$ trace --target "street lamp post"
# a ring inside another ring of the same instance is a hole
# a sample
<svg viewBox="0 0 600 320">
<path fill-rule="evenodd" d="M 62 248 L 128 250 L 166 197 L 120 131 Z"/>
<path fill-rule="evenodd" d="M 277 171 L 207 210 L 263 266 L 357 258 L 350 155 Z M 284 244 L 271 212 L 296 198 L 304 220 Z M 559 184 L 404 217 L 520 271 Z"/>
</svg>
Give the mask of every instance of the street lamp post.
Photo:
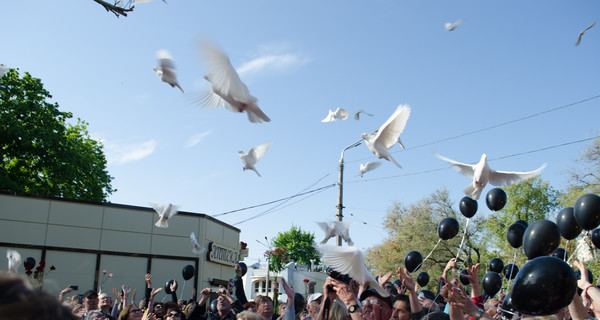
<svg viewBox="0 0 600 320">
<path fill-rule="evenodd" d="M 337 221 L 343 221 L 343 216 L 342 212 L 343 210 L 343 180 L 344 158 L 344 152 L 349 149 L 356 147 L 360 145 L 363 139 L 360 139 L 342 150 L 341 155 L 339 162 L 339 166 L 338 189 L 338 194 L 337 217 Z M 337 235 L 336 240 L 337 246 L 342 246 L 342 239 L 341 235 Z"/>
<path fill-rule="evenodd" d="M 266 290 L 267 296 L 269 296 L 269 292 L 270 272 L 270 263 L 271 247 L 266 236 L 265 235 L 265 240 L 267 244 L 265 244 L 261 242 L 258 240 L 256 240 L 258 243 L 268 248 L 267 261 L 267 271 L 266 286 Z M 269 244 L 268 246 L 266 245 Z"/>
</svg>

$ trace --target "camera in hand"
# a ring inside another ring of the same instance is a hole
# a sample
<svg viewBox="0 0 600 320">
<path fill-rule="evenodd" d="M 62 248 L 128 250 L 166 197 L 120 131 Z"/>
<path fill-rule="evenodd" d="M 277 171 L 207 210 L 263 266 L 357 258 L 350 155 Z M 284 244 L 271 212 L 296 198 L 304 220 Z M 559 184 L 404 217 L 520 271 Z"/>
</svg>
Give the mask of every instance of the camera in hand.
<svg viewBox="0 0 600 320">
<path fill-rule="evenodd" d="M 349 285 L 352 278 L 350 276 L 346 274 L 342 274 L 332 268 L 328 267 L 326 270 L 327 275 L 334 279 L 335 279 Z M 332 290 L 334 289 L 330 288 L 328 288 Z"/>
</svg>

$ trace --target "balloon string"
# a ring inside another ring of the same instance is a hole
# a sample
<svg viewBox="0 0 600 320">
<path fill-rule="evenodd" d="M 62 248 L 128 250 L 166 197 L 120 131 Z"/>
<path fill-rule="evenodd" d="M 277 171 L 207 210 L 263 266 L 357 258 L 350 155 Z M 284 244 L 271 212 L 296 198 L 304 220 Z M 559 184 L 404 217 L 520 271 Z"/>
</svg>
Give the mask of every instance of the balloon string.
<svg viewBox="0 0 600 320">
<path fill-rule="evenodd" d="M 581 244 L 585 241 L 578 241 L 578 243 L 576 247 L 572 253 L 569 257 L 567 261 L 568 264 L 574 255 L 575 257 L 575 255 L 577 251 L 581 246 Z M 583 235 L 584 237 L 586 236 L 588 231 L 586 230 Z"/>
<path fill-rule="evenodd" d="M 517 255 L 517 250 L 515 247 L 514 252 L 514 254 L 513 261 L 509 275 L 509 281 L 507 287 L 508 291 L 512 290 L 512 283 L 514 279 L 514 277 L 512 277 L 514 267 L 515 267 Z"/>
<path fill-rule="evenodd" d="M 419 265 L 415 268 L 413 272 L 419 269 L 421 265 L 423 265 L 424 262 L 428 259 L 435 249 L 439 244 L 440 243 L 442 239 L 440 238 L 436 244 L 431 251 Z"/>
<path fill-rule="evenodd" d="M 469 226 L 470 218 L 468 218 L 467 221 L 464 231 L 460 246 L 459 247 L 456 257 L 457 261 L 458 259 L 458 258 L 462 249 L 463 245 L 465 241 L 466 236 L 468 227 Z"/>
</svg>

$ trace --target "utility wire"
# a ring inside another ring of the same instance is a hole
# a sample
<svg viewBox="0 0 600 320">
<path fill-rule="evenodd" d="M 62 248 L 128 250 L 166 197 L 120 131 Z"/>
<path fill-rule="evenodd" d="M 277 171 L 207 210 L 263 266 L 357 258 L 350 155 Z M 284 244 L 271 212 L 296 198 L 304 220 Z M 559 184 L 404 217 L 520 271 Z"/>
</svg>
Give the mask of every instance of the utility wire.
<svg viewBox="0 0 600 320">
<path fill-rule="evenodd" d="M 555 148 L 597 139 L 600 138 L 600 136 L 596 136 L 590 138 L 582 139 L 551 146 L 533 150 L 517 153 L 487 160 L 490 162 L 497 160 L 504 159 L 517 156 L 539 152 Z M 452 166 L 448 166 L 448 167 L 432 169 L 410 173 L 378 178 L 366 179 L 357 180 L 345 182 L 345 184 L 354 183 L 367 182 L 372 181 L 392 179 L 396 178 L 422 174 L 439 171 L 446 170 L 452 168 Z"/>
<path fill-rule="evenodd" d="M 460 134 L 450 137 L 437 140 L 401 150 L 395 151 L 390 153 L 397 153 L 402 151 L 406 151 L 420 148 L 455 139 L 493 129 L 510 124 L 525 120 L 536 117 L 541 115 L 570 107 L 586 102 L 599 98 L 600 98 L 600 94 L 592 97 L 588 98 L 575 102 L 553 108 L 530 115 L 497 124 L 487 127 L 475 130 Z M 364 161 L 372 158 L 365 158 L 356 160 L 346 161 L 346 163 L 350 163 Z"/>
</svg>

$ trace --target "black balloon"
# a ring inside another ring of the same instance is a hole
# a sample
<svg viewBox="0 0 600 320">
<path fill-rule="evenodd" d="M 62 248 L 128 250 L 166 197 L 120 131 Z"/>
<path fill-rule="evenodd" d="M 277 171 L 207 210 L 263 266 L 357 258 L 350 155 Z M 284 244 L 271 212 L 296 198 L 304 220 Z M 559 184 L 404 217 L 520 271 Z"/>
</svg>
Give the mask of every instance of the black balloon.
<svg viewBox="0 0 600 320">
<path fill-rule="evenodd" d="M 443 240 L 448 240 L 452 238 L 458 234 L 459 228 L 459 224 L 458 222 L 455 218 L 449 217 L 443 219 L 439 222 L 437 230 L 438 232 L 439 237 Z"/>
<path fill-rule="evenodd" d="M 495 296 L 500 290 L 502 287 L 502 278 L 499 273 L 492 271 L 486 273 L 482 279 L 482 287 L 487 294 L 491 297 Z"/>
<path fill-rule="evenodd" d="M 577 223 L 575 219 L 573 207 L 566 207 L 561 210 L 558 214 L 556 219 L 556 223 L 562 235 L 565 239 L 570 240 L 574 239 L 581 233 L 582 229 Z"/>
<path fill-rule="evenodd" d="M 575 295 L 577 287 L 577 281 L 574 270 L 564 261 L 555 257 L 544 256 L 535 258 L 524 265 L 515 278 L 511 297 L 514 310 L 518 311 L 524 314 L 536 316 L 552 314 L 569 305 L 573 299 Z"/>
<path fill-rule="evenodd" d="M 426 272 L 420 272 L 417 277 L 417 281 L 419 285 L 419 286 L 423 287 L 427 285 L 429 283 L 430 277 L 428 273 Z"/>
<path fill-rule="evenodd" d="M 593 283 L 593 276 L 592 272 L 588 269 L 586 269 L 588 277 L 590 283 Z M 577 280 L 581 279 L 581 272 L 582 271 L 578 270 L 574 272 Z"/>
<path fill-rule="evenodd" d="M 594 229 L 591 233 L 591 240 L 594 245 L 596 248 L 600 248 L 600 229 Z"/>
<path fill-rule="evenodd" d="M 513 264 L 507 264 L 504 268 L 503 273 L 505 278 L 508 279 L 514 279 L 516 276 L 519 270 L 519 267 Z"/>
<path fill-rule="evenodd" d="M 165 284 L 164 290 L 166 294 L 171 294 L 172 292 L 170 288 L 171 284 L 176 281 L 173 279 L 169 279 Z M 178 285 L 176 282 L 176 284 L 174 288 L 176 292 Z"/>
<path fill-rule="evenodd" d="M 494 258 L 492 259 L 491 259 L 488 266 L 490 270 L 491 271 L 499 273 L 502 273 L 504 268 L 504 264 L 502 260 L 499 258 Z"/>
<path fill-rule="evenodd" d="M 514 311 L 512 303 L 512 291 L 505 296 L 502 302 L 501 308 L 503 316 L 508 319 L 510 319 L 514 316 L 509 312 L 514 312 Z"/>
<path fill-rule="evenodd" d="M 486 198 L 486 204 L 490 210 L 494 211 L 498 211 L 502 209 L 505 205 L 507 201 L 507 196 L 503 189 L 497 188 L 493 188 L 487 193 Z"/>
<path fill-rule="evenodd" d="M 556 250 L 560 244 L 561 236 L 558 226 L 553 221 L 542 219 L 534 222 L 527 228 L 523 237 L 523 246 L 525 255 L 530 259 L 533 259 L 537 257 L 549 255 L 556 251 Z"/>
<path fill-rule="evenodd" d="M 404 262 L 406 269 L 411 273 L 412 273 L 418 269 L 422 263 L 423 262 L 423 258 L 420 252 L 416 251 L 409 251 L 405 257 Z"/>
<path fill-rule="evenodd" d="M 527 221 L 520 219 L 514 222 L 522 225 L 526 228 L 528 227 L 528 225 Z"/>
<path fill-rule="evenodd" d="M 467 269 L 463 269 L 460 273 L 459 275 L 459 279 L 462 284 L 464 285 L 468 285 L 470 284 L 470 280 L 464 276 L 468 276 L 468 272 Z"/>
<path fill-rule="evenodd" d="M 248 268 L 246 264 L 243 262 L 238 262 L 238 264 L 242 272 L 242 276 L 244 276 L 247 272 Z"/>
<path fill-rule="evenodd" d="M 518 223 L 514 223 L 507 228 L 506 237 L 509 244 L 514 248 L 518 248 L 522 245 L 523 241 L 523 237 L 526 229 L 522 224 Z"/>
<path fill-rule="evenodd" d="M 398 279 L 396 279 L 393 283 L 393 285 L 399 287 L 397 288 L 402 288 L 402 281 Z"/>
<path fill-rule="evenodd" d="M 478 202 L 469 197 L 465 196 L 461 200 L 459 204 L 459 207 L 461 214 L 467 218 L 472 218 L 476 213 L 478 209 Z"/>
<path fill-rule="evenodd" d="M 579 226 L 586 230 L 592 230 L 600 225 L 600 197 L 594 194 L 586 194 L 577 199 L 573 208 L 576 221 Z"/>
<path fill-rule="evenodd" d="M 568 255 L 565 249 L 563 248 L 557 248 L 555 252 L 551 255 L 565 261 L 567 261 Z"/>
<path fill-rule="evenodd" d="M 182 270 L 182 276 L 184 280 L 188 280 L 192 278 L 194 276 L 195 272 L 195 267 L 191 265 L 186 265 Z"/>
<path fill-rule="evenodd" d="M 26 270 L 30 270 L 34 268 L 36 263 L 36 260 L 32 257 L 27 257 L 23 262 L 23 264 Z"/>
</svg>

